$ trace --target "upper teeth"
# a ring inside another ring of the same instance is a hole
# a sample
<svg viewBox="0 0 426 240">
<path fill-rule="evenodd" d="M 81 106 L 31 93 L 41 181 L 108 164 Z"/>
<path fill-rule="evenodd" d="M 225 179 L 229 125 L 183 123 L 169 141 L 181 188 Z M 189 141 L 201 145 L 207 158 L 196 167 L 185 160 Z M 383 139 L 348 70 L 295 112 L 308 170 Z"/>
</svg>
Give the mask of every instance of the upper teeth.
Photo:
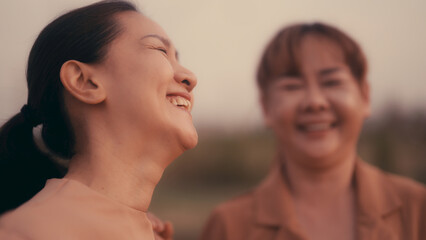
<svg viewBox="0 0 426 240">
<path fill-rule="evenodd" d="M 330 126 L 330 124 L 326 123 L 320 123 L 316 124 L 313 124 L 305 125 L 305 129 L 308 131 L 319 131 L 328 129 Z"/>
<path fill-rule="evenodd" d="M 191 109 L 191 102 L 185 98 L 180 96 L 169 96 L 167 97 L 170 102 L 176 106 L 180 107 L 184 107 L 188 109 Z"/>
</svg>

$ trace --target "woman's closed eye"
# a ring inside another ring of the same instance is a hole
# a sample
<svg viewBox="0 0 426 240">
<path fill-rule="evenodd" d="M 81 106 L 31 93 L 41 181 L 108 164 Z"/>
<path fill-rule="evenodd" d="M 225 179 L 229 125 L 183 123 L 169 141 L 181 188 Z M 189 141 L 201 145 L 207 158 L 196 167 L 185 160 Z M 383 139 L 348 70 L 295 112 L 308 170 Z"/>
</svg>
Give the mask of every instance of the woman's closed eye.
<svg viewBox="0 0 426 240">
<path fill-rule="evenodd" d="M 168 51 L 166 47 L 162 46 L 154 45 L 147 45 L 146 47 L 149 49 L 156 50 L 154 51 L 159 51 L 165 54 L 166 55 L 168 55 Z"/>
<path fill-rule="evenodd" d="M 166 49 L 162 47 L 157 47 L 153 48 L 155 49 L 162 52 L 167 55 L 168 55 L 167 49 Z"/>
<path fill-rule="evenodd" d="M 294 91 L 302 89 L 304 87 L 304 83 L 303 80 L 297 77 L 282 77 L 281 79 L 277 80 L 276 85 L 279 89 L 286 91 Z"/>
<path fill-rule="evenodd" d="M 286 90 L 287 91 L 294 91 L 299 90 L 304 87 L 302 83 L 286 83 L 288 84 L 283 84 L 282 89 Z"/>
<path fill-rule="evenodd" d="M 327 79 L 323 81 L 322 81 L 321 85 L 325 87 L 332 87 L 339 86 L 341 84 L 341 80 L 339 79 Z"/>
</svg>

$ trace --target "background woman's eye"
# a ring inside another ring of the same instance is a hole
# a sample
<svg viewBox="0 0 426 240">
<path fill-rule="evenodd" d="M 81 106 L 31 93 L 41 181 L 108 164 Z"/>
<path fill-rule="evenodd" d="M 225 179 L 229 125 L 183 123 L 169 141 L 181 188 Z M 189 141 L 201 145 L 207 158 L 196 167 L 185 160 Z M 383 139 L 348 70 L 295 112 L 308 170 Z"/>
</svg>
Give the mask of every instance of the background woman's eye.
<svg viewBox="0 0 426 240">
<path fill-rule="evenodd" d="M 337 79 L 330 79 L 323 81 L 322 85 L 326 87 L 331 87 L 340 85 L 341 81 Z"/>
<path fill-rule="evenodd" d="M 298 83 L 293 83 L 289 84 L 286 84 L 282 86 L 283 90 L 289 91 L 293 91 L 301 89 L 303 86 L 302 84 Z"/>
</svg>

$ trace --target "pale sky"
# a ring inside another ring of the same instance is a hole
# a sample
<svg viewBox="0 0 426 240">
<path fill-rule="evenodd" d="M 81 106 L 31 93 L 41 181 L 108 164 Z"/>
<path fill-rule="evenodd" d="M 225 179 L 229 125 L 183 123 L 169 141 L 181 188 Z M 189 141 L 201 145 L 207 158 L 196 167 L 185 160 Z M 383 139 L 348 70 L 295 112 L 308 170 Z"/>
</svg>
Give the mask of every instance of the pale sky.
<svg viewBox="0 0 426 240">
<path fill-rule="evenodd" d="M 195 90 L 195 106 L 193 112 L 194 120 L 197 126 L 202 127 L 212 126 L 227 129 L 257 126 L 262 123 L 257 99 L 257 91 L 255 85 L 255 73 L 260 55 L 265 45 L 280 28 L 291 23 L 311 21 L 322 21 L 337 26 L 352 36 L 361 44 L 369 60 L 373 115 L 382 112 L 384 104 L 389 101 L 396 103 L 407 112 L 416 108 L 425 108 L 426 96 L 423 92 L 426 88 L 426 1 L 420 0 L 294 0 L 217 0 L 213 1 L 193 0 L 133 0 L 143 13 L 159 23 L 167 32 L 179 51 L 182 64 L 194 72 L 198 78 L 198 85 Z M 17 112 L 26 101 L 25 67 L 29 51 L 37 35 L 43 27 L 56 17 L 69 10 L 94 2 L 90 0 L 36 0 L 8 1 L 0 0 L 0 121 L 2 122 Z"/>
</svg>

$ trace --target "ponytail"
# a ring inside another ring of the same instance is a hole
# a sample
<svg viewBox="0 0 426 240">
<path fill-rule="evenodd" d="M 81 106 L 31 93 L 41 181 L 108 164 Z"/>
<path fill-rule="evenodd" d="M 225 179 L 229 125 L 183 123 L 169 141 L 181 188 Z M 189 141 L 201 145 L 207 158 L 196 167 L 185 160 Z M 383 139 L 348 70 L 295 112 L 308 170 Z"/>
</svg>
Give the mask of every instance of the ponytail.
<svg viewBox="0 0 426 240">
<path fill-rule="evenodd" d="M 31 198 L 35 194 L 42 189 L 47 179 L 61 177 L 66 171 L 56 164 L 38 150 L 33 140 L 32 130 L 34 122 L 29 119 L 24 110 L 13 117 L 1 127 L 0 132 L 0 189 L 2 196 L 0 199 L 0 214 L 8 210 L 15 208 Z"/>
</svg>

